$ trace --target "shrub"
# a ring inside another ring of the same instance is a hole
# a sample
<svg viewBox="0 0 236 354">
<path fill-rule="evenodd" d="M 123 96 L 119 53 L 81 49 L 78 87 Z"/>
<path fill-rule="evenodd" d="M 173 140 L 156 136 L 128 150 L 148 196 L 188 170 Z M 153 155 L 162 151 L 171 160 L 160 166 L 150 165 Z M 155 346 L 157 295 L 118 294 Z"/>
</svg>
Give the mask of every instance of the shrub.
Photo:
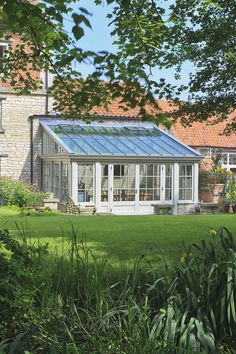
<svg viewBox="0 0 236 354">
<path fill-rule="evenodd" d="M 35 191 L 35 187 L 28 185 L 23 182 L 19 181 L 15 181 L 5 178 L 0 178 L 0 198 L 4 204 L 11 205 L 15 205 L 20 207 L 31 206 L 38 206 L 43 204 L 43 200 L 45 196 L 45 194 L 36 190 Z"/>
<path fill-rule="evenodd" d="M 46 207 L 45 209 L 39 210 L 32 208 L 22 207 L 21 210 L 21 215 L 24 216 L 50 216 L 59 215 L 56 212 L 51 209 L 52 208 Z"/>
</svg>

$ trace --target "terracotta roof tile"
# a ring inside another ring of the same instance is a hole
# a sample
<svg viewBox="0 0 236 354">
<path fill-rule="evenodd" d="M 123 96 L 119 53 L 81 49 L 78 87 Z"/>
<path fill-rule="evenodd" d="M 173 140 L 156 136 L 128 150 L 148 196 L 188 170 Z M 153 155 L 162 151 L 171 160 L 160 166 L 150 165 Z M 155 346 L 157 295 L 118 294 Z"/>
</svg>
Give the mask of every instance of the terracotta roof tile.
<svg viewBox="0 0 236 354">
<path fill-rule="evenodd" d="M 129 117 L 130 118 L 139 117 L 139 107 L 133 108 L 134 109 L 126 107 L 123 103 L 122 105 L 119 100 L 114 100 L 113 102 L 109 104 L 107 108 L 103 107 L 97 107 L 92 110 L 93 113 L 104 116 Z M 165 112 L 171 110 L 171 105 L 167 101 L 157 100 L 157 103 L 159 107 L 159 109 L 155 108 L 150 105 L 145 106 L 146 109 L 148 113 L 150 113 L 154 114 L 157 112 Z"/>
<path fill-rule="evenodd" d="M 228 119 L 216 124 L 212 124 L 212 120 L 210 119 L 204 123 L 197 122 L 193 123 L 191 127 L 184 127 L 179 121 L 172 126 L 171 130 L 174 136 L 178 139 L 191 146 L 219 147 L 226 148 L 236 148 L 236 133 L 232 133 L 231 135 L 227 136 L 223 134 L 224 129 L 227 123 L 230 123 L 234 118 L 235 120 L 236 111 L 234 111 L 230 114 Z"/>
<path fill-rule="evenodd" d="M 183 126 L 180 122 L 177 122 L 172 126 L 171 131 L 174 136 L 186 144 L 194 147 L 198 146 L 213 147 L 232 148 L 236 148 L 236 133 L 232 133 L 231 135 L 227 136 L 222 134 L 227 123 L 231 122 L 236 115 L 236 110 L 231 113 L 228 119 L 224 121 L 217 124 L 213 124 L 211 119 L 204 123 L 196 122 L 192 124 L 192 126 L 187 127 Z M 127 110 L 121 107 L 119 102 L 120 101 L 116 100 L 109 104 L 107 109 L 102 107 L 99 107 L 93 110 L 93 112 L 101 116 L 110 117 L 135 119 L 135 118 L 139 117 L 139 108 L 127 109 Z M 152 108 L 150 106 L 146 106 L 147 112 L 151 113 L 160 112 L 166 112 L 171 111 L 175 108 L 168 101 L 158 100 L 157 102 L 160 109 Z"/>
</svg>

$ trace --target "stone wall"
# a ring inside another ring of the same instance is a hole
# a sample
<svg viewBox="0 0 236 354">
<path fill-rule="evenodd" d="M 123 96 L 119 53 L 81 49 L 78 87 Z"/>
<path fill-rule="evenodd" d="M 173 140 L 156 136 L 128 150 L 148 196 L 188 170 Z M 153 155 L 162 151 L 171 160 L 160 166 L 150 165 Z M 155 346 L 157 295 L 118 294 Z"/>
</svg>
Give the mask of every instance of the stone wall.
<svg viewBox="0 0 236 354">
<path fill-rule="evenodd" d="M 195 214 L 195 209 L 194 204 L 185 204 L 179 203 L 178 206 L 178 215 L 194 214 Z"/>
<path fill-rule="evenodd" d="M 45 93 L 36 93 L 28 95 L 19 96 L 13 93 L 0 89 L 0 99 L 4 99 L 2 102 L 2 131 L 0 134 L 0 154 L 8 154 L 8 157 L 3 157 L 1 160 L 1 176 L 10 177 L 14 179 L 21 179 L 30 182 L 31 164 L 30 141 L 30 125 L 29 116 L 37 114 L 41 115 L 45 115 Z M 40 184 L 40 177 L 41 173 L 40 162 L 38 156 L 41 151 L 41 134 L 38 121 L 37 120 L 33 122 L 34 126 L 33 132 L 34 138 L 34 184 Z"/>
</svg>

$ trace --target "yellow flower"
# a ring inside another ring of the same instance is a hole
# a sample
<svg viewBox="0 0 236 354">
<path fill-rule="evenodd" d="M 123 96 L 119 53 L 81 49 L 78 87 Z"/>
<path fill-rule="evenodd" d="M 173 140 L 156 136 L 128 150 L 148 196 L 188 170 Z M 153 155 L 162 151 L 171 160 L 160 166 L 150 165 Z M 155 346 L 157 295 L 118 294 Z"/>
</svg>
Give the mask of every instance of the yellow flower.
<svg viewBox="0 0 236 354">
<path fill-rule="evenodd" d="M 210 236 L 215 237 L 217 233 L 216 230 L 212 229 L 209 231 Z"/>
<path fill-rule="evenodd" d="M 183 253 L 183 255 L 182 255 L 180 260 L 182 264 L 186 263 L 189 258 L 193 256 L 192 255 L 191 253 L 186 254 L 188 253 Z"/>
</svg>

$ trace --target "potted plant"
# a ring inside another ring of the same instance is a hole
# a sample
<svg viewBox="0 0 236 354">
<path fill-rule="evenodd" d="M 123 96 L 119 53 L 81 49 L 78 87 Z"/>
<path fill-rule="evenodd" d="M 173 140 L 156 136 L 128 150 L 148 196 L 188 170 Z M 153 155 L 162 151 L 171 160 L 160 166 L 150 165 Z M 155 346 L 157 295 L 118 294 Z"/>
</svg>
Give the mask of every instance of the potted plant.
<svg viewBox="0 0 236 354">
<path fill-rule="evenodd" d="M 236 213 L 236 201 L 235 199 L 232 203 L 232 207 L 233 213 Z"/>
<path fill-rule="evenodd" d="M 229 207 L 232 206 L 233 213 L 234 212 L 236 212 L 236 179 L 231 179 L 228 184 L 227 186 L 226 193 L 226 200 L 228 203 Z"/>
<path fill-rule="evenodd" d="M 194 209 L 196 214 L 200 214 L 200 204 L 201 203 L 197 202 L 195 203 L 194 204 Z"/>
<path fill-rule="evenodd" d="M 226 197 L 223 201 L 224 211 L 225 213 L 229 213 L 230 207 L 230 203 L 227 199 Z"/>
</svg>

